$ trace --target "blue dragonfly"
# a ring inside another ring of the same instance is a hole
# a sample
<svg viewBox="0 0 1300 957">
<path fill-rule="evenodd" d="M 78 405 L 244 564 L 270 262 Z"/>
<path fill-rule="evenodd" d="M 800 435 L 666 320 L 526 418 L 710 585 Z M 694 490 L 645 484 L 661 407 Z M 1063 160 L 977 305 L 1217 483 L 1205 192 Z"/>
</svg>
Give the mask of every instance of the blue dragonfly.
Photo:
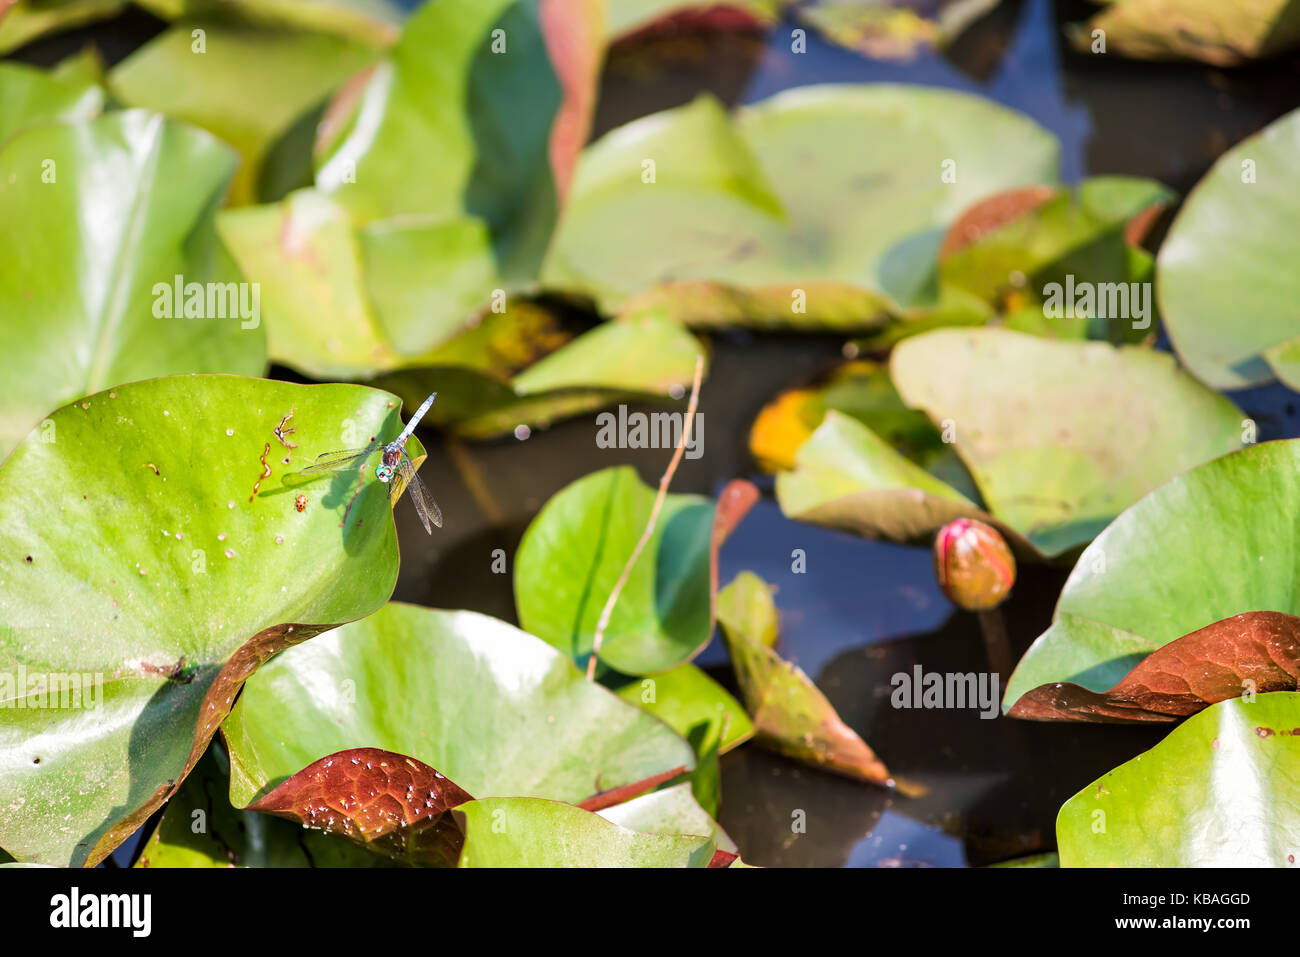
<svg viewBox="0 0 1300 957">
<path fill-rule="evenodd" d="M 386 485 L 396 479 L 390 494 L 390 500 L 394 505 L 404 490 L 408 490 L 424 527 L 430 535 L 434 526 L 441 528 L 443 524 L 442 513 L 432 495 L 419 477 L 405 445 L 420 420 L 432 405 L 437 395 L 436 391 L 422 403 L 396 439 L 388 443 L 376 441 L 365 447 L 324 453 L 311 465 L 302 470 L 303 474 L 330 472 L 350 472 L 360 467 L 369 456 L 382 449 L 382 459 L 375 469 L 375 477 Z"/>
</svg>

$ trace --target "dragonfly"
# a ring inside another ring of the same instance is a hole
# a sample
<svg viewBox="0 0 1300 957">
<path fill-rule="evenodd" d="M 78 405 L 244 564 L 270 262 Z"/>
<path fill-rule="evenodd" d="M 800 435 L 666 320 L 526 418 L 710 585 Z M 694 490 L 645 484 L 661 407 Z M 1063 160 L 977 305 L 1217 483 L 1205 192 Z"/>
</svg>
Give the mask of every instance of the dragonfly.
<svg viewBox="0 0 1300 957">
<path fill-rule="evenodd" d="M 432 495 L 419 477 L 405 445 L 420 420 L 432 405 L 438 394 L 434 391 L 419 407 L 396 439 L 388 443 L 376 441 L 365 447 L 324 453 L 311 465 L 302 470 L 303 474 L 331 472 L 350 472 L 360 467 L 368 457 L 382 450 L 382 457 L 375 469 L 375 477 L 386 485 L 396 479 L 390 494 L 390 500 L 394 505 L 404 490 L 408 490 L 426 532 L 432 534 L 432 526 L 442 527 L 443 522 L 441 510 Z"/>
</svg>

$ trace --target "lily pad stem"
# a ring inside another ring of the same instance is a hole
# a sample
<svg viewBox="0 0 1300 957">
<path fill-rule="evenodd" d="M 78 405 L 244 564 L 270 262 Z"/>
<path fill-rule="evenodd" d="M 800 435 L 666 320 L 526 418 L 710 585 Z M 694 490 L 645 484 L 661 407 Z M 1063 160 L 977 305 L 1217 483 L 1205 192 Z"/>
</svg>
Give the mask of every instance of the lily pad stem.
<svg viewBox="0 0 1300 957">
<path fill-rule="evenodd" d="M 659 483 L 658 490 L 647 524 L 605 603 L 595 629 L 592 650 L 587 663 L 586 678 L 594 682 L 598 654 L 615 604 L 644 548 L 651 538 L 671 481 L 691 439 L 703 373 L 703 355 L 697 355 L 691 394 L 680 439 L 673 456 Z"/>
</svg>

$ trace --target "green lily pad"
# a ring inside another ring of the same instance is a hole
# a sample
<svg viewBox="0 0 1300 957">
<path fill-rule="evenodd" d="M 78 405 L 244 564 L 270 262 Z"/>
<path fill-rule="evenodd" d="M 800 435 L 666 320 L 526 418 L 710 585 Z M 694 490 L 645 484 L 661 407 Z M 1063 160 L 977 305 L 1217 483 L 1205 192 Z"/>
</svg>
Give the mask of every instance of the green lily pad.
<svg viewBox="0 0 1300 957">
<path fill-rule="evenodd" d="M 702 723 L 716 730 L 720 753 L 726 753 L 752 737 L 754 728 L 743 707 L 725 689 L 706 673 L 694 665 L 684 664 L 672 670 L 652 677 L 632 678 L 614 689 L 620 698 L 645 709 L 663 721 L 685 738 Z"/>
<path fill-rule="evenodd" d="M 745 317 L 759 325 L 818 326 L 877 328 L 885 305 L 933 305 L 935 256 L 945 226 L 976 198 L 1017 184 L 1055 181 L 1058 157 L 1056 140 L 1026 118 L 978 98 L 944 90 L 874 84 L 864 86 L 813 86 L 785 92 L 729 117 L 717 101 L 704 95 L 689 105 L 640 119 L 606 135 L 584 153 L 561 226 L 541 278 L 546 285 L 587 294 L 606 312 L 634 312 L 650 308 L 637 297 L 650 295 L 649 305 L 692 322 L 717 322 L 711 308 L 735 311 L 725 295 L 698 296 L 700 282 L 760 295 L 748 308 L 768 303 L 768 313 Z M 945 169 L 954 170 L 955 181 L 945 183 Z"/>
<path fill-rule="evenodd" d="M 52 122 L 89 120 L 98 115 L 104 105 L 104 91 L 98 84 L 71 76 L 62 76 L 55 72 L 45 72 L 22 64 L 5 62 L 0 64 L 0 98 L 5 104 L 5 111 L 0 117 L 0 146 L 19 132 L 29 127 Z"/>
<path fill-rule="evenodd" d="M 651 316 L 601 324 L 566 343 L 541 308 L 517 302 L 506 315 L 494 316 L 427 356 L 430 366 L 400 371 L 381 379 L 383 386 L 403 396 L 423 396 L 438 388 L 449 393 L 447 405 L 435 411 L 429 421 L 467 438 L 482 439 L 508 434 L 522 424 L 535 428 L 620 402 L 668 401 L 691 383 L 697 357 L 705 351 L 704 345 L 676 322 Z M 548 339 L 561 339 L 560 347 L 508 379 L 492 369 L 512 353 L 546 347 Z M 488 331 L 501 318 L 500 332 Z M 505 339 L 514 330 L 523 335 Z"/>
<path fill-rule="evenodd" d="M 1034 687 L 1068 681 L 1094 691 L 1106 691 L 1121 681 L 1141 659 L 1161 647 L 1212 624 L 1241 614 L 1266 610 L 1291 615 L 1300 614 L 1294 588 L 1296 573 L 1289 524 L 1276 519 L 1300 498 L 1300 440 L 1266 442 L 1208 462 L 1167 482 L 1121 514 L 1080 556 L 1060 595 L 1052 624 L 1030 647 L 1008 682 L 1004 698 L 1004 711 Z"/>
<path fill-rule="evenodd" d="M 1020 551 L 1033 550 L 1024 537 L 1002 526 L 971 499 L 909 460 L 857 419 L 833 410 L 826 411 L 821 424 L 795 453 L 794 469 L 776 475 L 776 497 L 785 516 L 819 525 L 848 530 L 868 537 L 907 542 L 921 540 L 957 517 L 972 517 L 996 526 Z"/>
<path fill-rule="evenodd" d="M 633 799 L 597 812 L 602 817 L 629 830 L 645 833 L 689 835 L 704 835 L 710 837 L 718 849 L 735 853 L 739 849 L 722 828 L 695 799 L 688 784 L 678 784 Z"/>
<path fill-rule="evenodd" d="M 1300 357 L 1295 354 L 1300 337 L 1300 313 L 1296 306 L 1300 288 L 1292 268 L 1300 249 L 1292 226 L 1300 214 L 1300 200 L 1290 186 L 1300 175 L 1300 110 L 1295 110 L 1224 153 L 1188 196 L 1160 249 L 1157 265 L 1157 292 L 1164 323 L 1180 359 L 1194 375 L 1217 389 L 1238 389 L 1280 378 L 1293 389 L 1300 389 Z"/>
<path fill-rule="evenodd" d="M 644 833 L 627 829 L 577 807 L 553 801 L 518 797 L 481 799 L 460 806 L 454 811 L 465 833 L 465 841 L 459 867 L 707 867 L 716 850 L 713 840 L 706 836 Z"/>
<path fill-rule="evenodd" d="M 632 678 L 615 688 L 617 694 L 626 701 L 639 705 L 662 720 L 690 742 L 696 757 L 696 769 L 691 773 L 689 783 L 699 804 L 710 813 L 717 813 L 721 803 L 721 785 L 719 757 L 753 736 L 755 728 L 743 707 L 723 688 L 703 671 L 690 664 L 685 664 L 654 677 Z"/>
<path fill-rule="evenodd" d="M 1293 0 L 1249 0 L 1227 4 L 1219 0 L 1126 0 L 1111 3 L 1086 23 L 1074 25 L 1067 32 L 1078 49 L 1093 53 L 1096 31 L 1103 31 L 1106 53 L 1148 60 L 1192 59 L 1220 66 L 1236 66 L 1290 50 L 1300 43 L 1300 5 Z"/>
<path fill-rule="evenodd" d="M 810 388 L 787 390 L 763 408 L 751 429 L 750 449 L 759 465 L 770 471 L 787 471 L 795 468 L 795 456 L 831 410 L 858 420 L 896 452 L 974 502 L 980 496 L 952 444 L 944 441 L 942 433 L 924 412 L 906 406 L 894 385 L 887 365 L 859 359 L 838 367 L 823 381 Z"/>
<path fill-rule="evenodd" d="M 1209 390 L 1181 371 L 1167 353 L 1095 342 L 1052 340 L 999 329 L 935 330 L 899 343 L 891 359 L 891 375 L 902 398 L 946 431 L 979 490 L 984 509 L 903 457 L 865 427 L 830 414 L 797 455 L 795 471 L 778 476 L 777 495 L 786 514 L 871 535 L 905 539 L 922 537 L 961 514 L 996 524 L 1023 553 L 1041 558 L 1059 555 L 1089 541 L 1120 512 L 1167 479 L 1199 463 L 1242 447 L 1243 415 L 1229 400 Z"/>
<path fill-rule="evenodd" d="M 393 603 L 372 615 L 279 656 L 252 679 L 222 729 L 232 757 L 231 800 L 244 807 L 317 760 L 355 747 L 379 747 L 434 767 L 474 796 L 521 795 L 576 802 L 605 789 L 629 784 L 671 769 L 693 766 L 691 748 L 667 726 L 584 678 L 566 658 L 536 638 L 504 622 L 477 613 L 441 611 Z"/>
<path fill-rule="evenodd" d="M 1300 753 L 1300 694 L 1281 692 L 1257 696 L 1256 700 L 1233 699 L 1216 704 L 1183 722 L 1155 747 L 1089 784 L 1062 806 L 1057 819 L 1057 838 L 1061 867 L 1286 867 L 1293 864 L 1300 841 L 1300 783 L 1293 772 Z"/>
<path fill-rule="evenodd" d="M 312 189 L 296 191 L 279 203 L 223 211 L 218 220 L 219 234 L 246 278 L 259 283 L 269 356 L 316 378 L 363 377 L 407 361 L 398 356 L 366 299 L 358 243 L 344 210 L 326 196 Z"/>
<path fill-rule="evenodd" d="M 1108 339 L 1116 343 L 1137 341 L 1154 334 L 1156 314 L 1151 282 L 1155 260 L 1125 235 L 1135 218 L 1171 204 L 1175 195 L 1155 181 L 1124 177 L 1093 177 L 1073 190 L 1034 188 L 1029 207 L 967 240 L 963 230 L 977 230 L 983 212 L 1006 197 L 1004 193 L 984 200 L 966 212 L 949 233 L 941 257 L 940 280 L 975 295 L 1008 316 L 1008 327 L 1051 337 Z"/>
<path fill-rule="evenodd" d="M 768 584 L 752 572 L 743 572 L 718 595 L 718 617 L 748 712 L 752 716 L 759 744 L 794 759 L 859 780 L 893 787 L 894 779 L 866 742 L 844 723 L 822 693 L 800 668 L 782 659 L 767 642 L 766 635 L 776 628 L 777 612 Z"/>
<path fill-rule="evenodd" d="M 396 435 L 402 426 L 395 399 L 383 392 L 347 385 L 304 386 L 230 376 L 177 376 L 124 385 L 59 409 L 0 466 L 0 578 L 6 583 L 0 645 L 0 697 L 19 700 L 19 706 L 0 709 L 0 749 L 11 757 L 10 771 L 0 779 L 0 828 L 6 849 L 20 859 L 59 864 L 95 864 L 144 822 L 176 788 L 201 755 L 246 678 L 272 654 L 347 620 L 368 614 L 387 600 L 396 579 L 398 556 L 387 488 L 360 475 L 307 482 L 298 472 L 320 452 Z M 60 707 L 44 707 L 58 690 Z"/>
<path fill-rule="evenodd" d="M 236 309 L 241 289 L 214 284 L 193 301 L 204 318 L 185 313 L 190 296 L 174 302 L 174 282 L 219 284 L 238 279 L 212 232 L 212 216 L 234 167 L 235 157 L 207 134 L 143 111 L 125 111 L 87 122 L 33 128 L 9 141 L 0 152 L 0 255 L 7 267 L 0 274 L 0 353 L 7 394 L 0 407 L 0 453 L 7 452 L 53 407 L 118 383 L 178 372 L 260 373 L 265 363 L 265 342 L 257 309 Z M 253 306 L 252 289 L 244 289 L 246 303 Z"/>
<path fill-rule="evenodd" d="M 47 34 L 82 26 L 117 15 L 125 8 L 125 0 L 19 0 L 11 5 L 7 3 L 0 4 L 0 54 L 5 54 Z"/>
<path fill-rule="evenodd" d="M 228 799 L 229 760 L 219 742 L 214 742 L 168 803 L 161 820 L 144 845 L 135 866 L 141 868 L 318 867 L 374 867 L 393 866 L 390 860 L 366 851 L 348 841 L 268 815 L 233 808 Z"/>
<path fill-rule="evenodd" d="M 340 83 L 373 60 L 375 54 L 369 47 L 327 34 L 225 25 L 207 20 L 192 20 L 177 24 L 145 44 L 109 73 L 108 84 L 115 97 L 131 106 L 146 108 L 201 126 L 237 148 L 243 160 L 232 182 L 228 201 L 240 206 L 255 201 L 262 162 L 270 146 L 300 115 L 322 102 Z M 195 31 L 202 31 L 202 50 L 196 47 Z"/>
<path fill-rule="evenodd" d="M 649 521 L 657 491 L 642 483 L 631 466 L 604 469 L 576 481 L 551 498 L 528 527 L 517 551 L 514 580 L 516 605 L 521 625 L 577 662 L 585 664 L 593 649 L 595 631 L 606 603 Z M 756 491 L 743 502 L 725 491 L 718 507 L 699 495 L 667 494 L 651 537 L 628 576 L 614 606 L 598 656 L 604 664 L 630 676 L 667 671 L 692 659 L 712 639 L 717 550 L 756 498 Z"/>
<path fill-rule="evenodd" d="M 238 0 L 135 0 L 136 4 L 163 18 L 173 20 L 184 18 L 221 18 L 236 24 L 258 26 L 271 29 L 290 28 L 330 33 L 378 48 L 391 45 L 399 35 L 403 8 L 389 0 Z"/>
<path fill-rule="evenodd" d="M 407 215 L 480 220 L 492 237 L 501 275 L 513 278 L 534 276 L 559 208 L 559 201 L 594 105 L 594 81 L 601 49 L 601 5 L 595 0 L 566 5 L 563 16 L 536 0 L 454 0 L 424 5 L 407 20 L 400 40 L 363 85 L 347 89 L 331 106 L 323 122 L 318 160 L 317 187 L 333 194 L 358 224 Z"/>
</svg>

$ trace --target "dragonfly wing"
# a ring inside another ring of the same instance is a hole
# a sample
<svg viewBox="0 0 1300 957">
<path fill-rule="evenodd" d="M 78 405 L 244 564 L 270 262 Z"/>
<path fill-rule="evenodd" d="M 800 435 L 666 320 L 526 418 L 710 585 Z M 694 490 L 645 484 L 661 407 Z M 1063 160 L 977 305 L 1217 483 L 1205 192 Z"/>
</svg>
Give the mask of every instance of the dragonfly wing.
<svg viewBox="0 0 1300 957">
<path fill-rule="evenodd" d="M 362 459 L 375 451 L 379 446 L 374 445 L 361 449 L 342 450 L 324 453 L 318 457 L 313 464 L 303 469 L 302 473 L 314 473 L 330 471 L 348 471 L 358 467 Z"/>
<path fill-rule="evenodd" d="M 443 521 L 440 508 L 417 473 L 415 468 L 405 454 L 400 461 L 398 473 L 394 480 L 392 500 L 394 504 L 403 490 L 407 490 L 427 533 L 432 534 L 432 526 L 442 527 Z"/>
</svg>

